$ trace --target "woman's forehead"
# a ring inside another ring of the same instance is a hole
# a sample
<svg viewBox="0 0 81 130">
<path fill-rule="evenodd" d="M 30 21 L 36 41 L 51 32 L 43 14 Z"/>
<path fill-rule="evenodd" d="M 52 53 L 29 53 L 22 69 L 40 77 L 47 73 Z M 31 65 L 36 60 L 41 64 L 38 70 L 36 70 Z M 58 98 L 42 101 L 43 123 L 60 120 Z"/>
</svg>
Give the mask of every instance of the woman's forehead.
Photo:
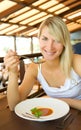
<svg viewBox="0 0 81 130">
<path fill-rule="evenodd" d="M 46 26 L 43 28 L 42 27 L 41 34 L 41 35 L 48 36 L 48 35 L 52 38 L 57 38 L 55 31 L 50 29 Z"/>
</svg>

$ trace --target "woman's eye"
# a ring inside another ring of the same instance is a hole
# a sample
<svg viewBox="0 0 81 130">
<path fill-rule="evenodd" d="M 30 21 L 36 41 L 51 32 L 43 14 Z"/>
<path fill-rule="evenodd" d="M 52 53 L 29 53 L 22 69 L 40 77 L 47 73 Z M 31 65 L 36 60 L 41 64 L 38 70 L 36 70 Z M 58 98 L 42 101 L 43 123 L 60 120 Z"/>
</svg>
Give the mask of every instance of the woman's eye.
<svg viewBox="0 0 81 130">
<path fill-rule="evenodd" d="M 41 39 L 44 40 L 45 40 L 45 41 L 49 39 L 45 37 Z"/>
<path fill-rule="evenodd" d="M 58 40 L 54 40 L 55 43 L 60 43 L 60 41 Z"/>
</svg>

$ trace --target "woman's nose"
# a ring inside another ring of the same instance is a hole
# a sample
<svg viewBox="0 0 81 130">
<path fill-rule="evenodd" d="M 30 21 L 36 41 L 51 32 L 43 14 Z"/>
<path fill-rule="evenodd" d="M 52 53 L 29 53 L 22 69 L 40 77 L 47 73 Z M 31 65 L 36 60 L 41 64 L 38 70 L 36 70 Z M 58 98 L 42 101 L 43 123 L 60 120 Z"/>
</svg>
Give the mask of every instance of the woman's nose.
<svg viewBox="0 0 81 130">
<path fill-rule="evenodd" d="M 54 41 L 52 40 L 50 41 L 49 41 L 48 45 L 48 49 L 51 50 L 54 48 Z"/>
</svg>

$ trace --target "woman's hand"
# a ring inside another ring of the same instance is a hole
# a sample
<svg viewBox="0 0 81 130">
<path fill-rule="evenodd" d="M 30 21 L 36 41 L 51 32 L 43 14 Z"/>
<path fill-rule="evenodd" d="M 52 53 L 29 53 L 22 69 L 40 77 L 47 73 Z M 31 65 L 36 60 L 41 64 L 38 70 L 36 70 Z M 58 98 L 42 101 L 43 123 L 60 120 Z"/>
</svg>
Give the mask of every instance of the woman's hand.
<svg viewBox="0 0 81 130">
<path fill-rule="evenodd" d="M 66 102 L 66 104 L 67 102 L 69 106 L 75 109 L 77 109 L 81 111 L 81 100 L 79 99 L 67 98 L 58 98 L 61 100 Z"/>
<path fill-rule="evenodd" d="M 16 52 L 11 50 L 10 49 L 4 58 L 4 61 L 5 69 L 9 71 L 9 72 L 18 73 L 18 69 L 19 61 L 19 57 L 18 57 Z"/>
</svg>

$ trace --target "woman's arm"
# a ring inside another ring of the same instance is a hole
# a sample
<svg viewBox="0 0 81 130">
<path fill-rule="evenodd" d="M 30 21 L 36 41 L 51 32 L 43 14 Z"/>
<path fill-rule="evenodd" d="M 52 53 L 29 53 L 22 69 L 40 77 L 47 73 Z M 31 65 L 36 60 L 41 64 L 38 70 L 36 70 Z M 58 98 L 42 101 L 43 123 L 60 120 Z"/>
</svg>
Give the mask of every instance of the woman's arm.
<svg viewBox="0 0 81 130">
<path fill-rule="evenodd" d="M 67 98 L 59 98 L 69 104 L 69 106 L 75 109 L 77 109 L 81 111 L 81 100 L 77 99 Z"/>
<path fill-rule="evenodd" d="M 14 106 L 20 101 L 20 96 L 18 90 L 18 75 L 15 73 L 9 72 L 9 77 L 7 89 L 7 97 L 8 103 L 10 110 L 14 110 Z"/>
<path fill-rule="evenodd" d="M 21 101 L 22 100 L 26 99 L 27 96 L 30 92 L 34 84 L 36 78 L 35 78 L 37 74 L 37 69 L 35 68 L 38 68 L 34 65 L 33 64 L 28 67 L 27 72 L 26 70 L 25 75 L 23 81 L 19 87 L 18 82 L 19 69 L 18 71 L 19 60 L 18 57 L 16 53 L 10 50 L 7 54 L 5 58 L 4 59 L 4 63 L 7 70 L 8 68 L 9 75 L 8 86 L 7 90 L 7 94 L 8 104 L 10 108 L 10 110 L 14 110 L 15 105 Z"/>
<path fill-rule="evenodd" d="M 73 56 L 73 68 L 77 74 L 81 77 L 81 55 L 75 54 Z"/>
<path fill-rule="evenodd" d="M 18 74 L 19 72 L 18 71 L 19 59 L 15 51 L 14 53 L 12 50 L 9 50 L 4 59 L 5 69 L 8 70 L 9 77 L 7 89 L 7 97 L 9 106 L 12 111 L 13 107 L 11 106 L 13 106 L 19 101 L 18 85 Z M 15 104 L 13 105 L 11 104 Z"/>
<path fill-rule="evenodd" d="M 21 99 L 22 100 L 26 99 L 33 87 L 35 83 L 37 78 L 37 74 L 38 70 L 37 69 L 38 65 L 33 63 L 31 64 L 30 64 L 28 68 L 27 68 L 25 73 L 24 78 L 21 85 L 19 87 L 19 91 Z"/>
<path fill-rule="evenodd" d="M 67 98 L 57 98 L 59 99 L 66 102 L 69 106 L 73 108 L 81 111 L 81 100 L 77 99 Z M 49 97 L 48 98 L 50 97 L 46 95 L 42 97 L 47 97 L 45 98 Z"/>
</svg>

